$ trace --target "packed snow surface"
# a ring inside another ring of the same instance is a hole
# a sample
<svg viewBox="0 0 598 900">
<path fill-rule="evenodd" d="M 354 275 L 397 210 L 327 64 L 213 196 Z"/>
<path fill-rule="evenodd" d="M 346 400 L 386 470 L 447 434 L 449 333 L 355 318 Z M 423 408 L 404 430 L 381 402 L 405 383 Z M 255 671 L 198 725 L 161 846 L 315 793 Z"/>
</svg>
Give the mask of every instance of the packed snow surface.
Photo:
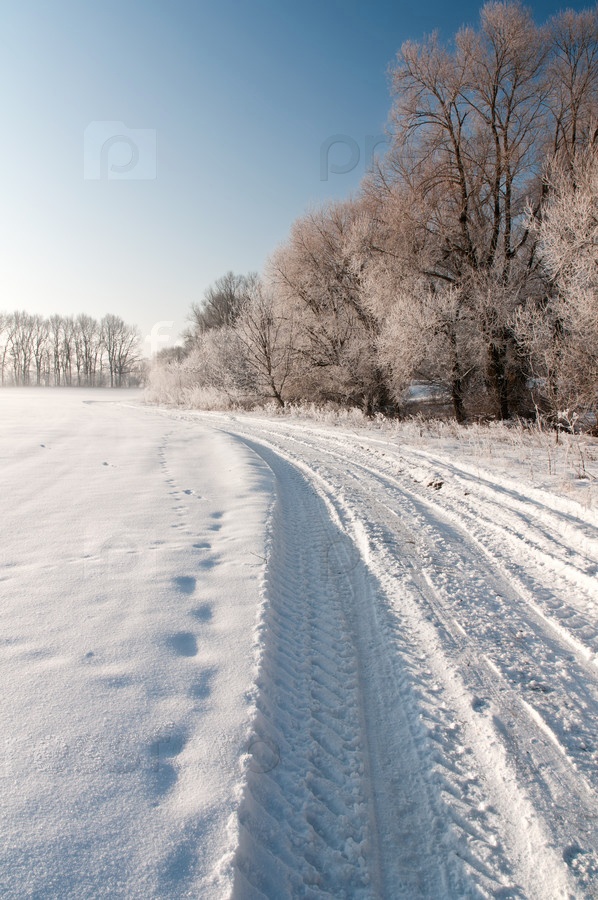
<svg viewBox="0 0 598 900">
<path fill-rule="evenodd" d="M 593 495 L 544 483 L 520 460 L 472 457 L 455 445 L 406 444 L 397 433 L 269 417 L 196 413 L 144 407 L 133 392 L 6 389 L 0 393 L 3 529 L 0 560 L 2 719 L 0 896 L 8 898 L 390 898 L 588 898 L 598 896 L 598 524 Z"/>
</svg>

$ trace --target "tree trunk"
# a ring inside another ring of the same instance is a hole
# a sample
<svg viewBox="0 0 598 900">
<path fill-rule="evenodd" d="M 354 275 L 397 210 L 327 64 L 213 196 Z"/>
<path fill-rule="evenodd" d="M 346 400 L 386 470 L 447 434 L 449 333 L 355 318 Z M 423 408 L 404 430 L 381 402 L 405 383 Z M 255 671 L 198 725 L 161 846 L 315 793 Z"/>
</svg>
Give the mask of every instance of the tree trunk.
<svg viewBox="0 0 598 900">
<path fill-rule="evenodd" d="M 488 380 L 495 393 L 497 402 L 498 416 L 500 420 L 506 420 L 510 418 L 509 396 L 508 385 L 506 374 L 506 352 L 505 347 L 493 342 L 489 348 L 488 368 L 487 372 Z"/>
<path fill-rule="evenodd" d="M 454 377 L 451 384 L 451 395 L 455 417 L 458 423 L 463 424 L 466 419 L 464 404 L 464 390 L 462 377 Z"/>
</svg>

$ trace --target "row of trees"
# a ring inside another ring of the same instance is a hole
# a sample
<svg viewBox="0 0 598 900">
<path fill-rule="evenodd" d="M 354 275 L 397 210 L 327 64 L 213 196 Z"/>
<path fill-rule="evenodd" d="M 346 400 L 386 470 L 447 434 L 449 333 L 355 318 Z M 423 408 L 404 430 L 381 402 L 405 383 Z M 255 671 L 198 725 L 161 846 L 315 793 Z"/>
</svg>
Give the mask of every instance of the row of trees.
<svg viewBox="0 0 598 900">
<path fill-rule="evenodd" d="M 464 28 L 445 46 L 436 36 L 403 45 L 392 68 L 391 148 L 352 200 L 311 211 L 294 223 L 289 238 L 272 256 L 261 277 L 225 275 L 193 310 L 184 348 L 162 354 L 152 379 L 157 392 L 185 399 L 198 390 L 236 403 L 271 398 L 280 404 L 307 399 L 362 406 L 368 413 L 397 410 L 414 380 L 437 384 L 449 395 L 455 415 L 461 421 L 474 414 L 504 418 L 541 412 L 556 419 L 564 409 L 595 416 L 598 404 L 598 9 L 561 13 L 541 27 L 519 3 L 488 2 L 482 9 L 478 29 Z"/>
<path fill-rule="evenodd" d="M 138 328 L 125 323 L 120 317 L 108 313 L 99 321 L 85 314 L 76 317 L 53 315 L 48 318 L 21 311 L 0 314 L 0 369 L 2 385 L 31 385 L 123 386 L 140 383 L 141 361 Z"/>
</svg>

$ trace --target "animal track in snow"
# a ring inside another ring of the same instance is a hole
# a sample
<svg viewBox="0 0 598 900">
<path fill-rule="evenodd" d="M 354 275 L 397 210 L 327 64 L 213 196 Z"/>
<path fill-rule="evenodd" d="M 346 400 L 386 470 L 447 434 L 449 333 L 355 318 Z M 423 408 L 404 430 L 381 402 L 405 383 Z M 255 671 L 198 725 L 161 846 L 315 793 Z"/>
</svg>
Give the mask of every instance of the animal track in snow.
<svg viewBox="0 0 598 900">
<path fill-rule="evenodd" d="M 195 636 L 189 632 L 177 632 L 169 637 L 168 642 L 177 655 L 187 657 L 192 657 L 197 655 L 198 651 L 197 642 Z"/>
<path fill-rule="evenodd" d="M 167 760 L 176 758 L 182 751 L 187 741 L 187 736 L 185 732 L 179 729 L 166 728 L 150 745 L 149 750 L 151 779 L 155 793 L 159 795 L 164 795 L 173 787 L 179 777 L 174 765 Z"/>
<path fill-rule="evenodd" d="M 197 699 L 206 699 L 212 692 L 212 683 L 217 671 L 217 667 L 212 667 L 204 669 L 200 672 L 198 677 L 191 686 L 190 691 L 191 696 Z"/>
<path fill-rule="evenodd" d="M 187 742 L 187 737 L 184 731 L 169 728 L 164 730 L 152 743 L 149 749 L 151 758 L 159 761 L 163 758 L 172 758 L 178 756 Z"/>
<path fill-rule="evenodd" d="M 210 621 L 213 617 L 213 611 L 212 606 L 208 603 L 203 603 L 202 605 L 191 611 L 191 615 L 200 621 L 206 622 Z"/>
<path fill-rule="evenodd" d="M 196 578 L 192 576 L 177 576 L 174 580 L 176 588 L 182 593 L 191 594 L 195 591 L 196 585 Z"/>
</svg>

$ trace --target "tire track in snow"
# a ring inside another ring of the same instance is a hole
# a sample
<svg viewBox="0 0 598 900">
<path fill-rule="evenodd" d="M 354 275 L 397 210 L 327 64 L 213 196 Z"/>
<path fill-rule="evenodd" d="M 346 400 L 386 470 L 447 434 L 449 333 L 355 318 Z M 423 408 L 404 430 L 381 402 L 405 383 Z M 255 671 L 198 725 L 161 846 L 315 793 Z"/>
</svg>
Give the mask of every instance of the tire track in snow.
<svg viewBox="0 0 598 900">
<path fill-rule="evenodd" d="M 278 490 L 266 589 L 269 605 L 263 626 L 263 646 L 255 727 L 256 739 L 278 747 L 281 763 L 270 773 L 248 771 L 244 798 L 239 811 L 240 832 L 234 897 L 389 897 L 542 896 L 541 892 L 520 893 L 518 879 L 530 888 L 543 865 L 554 860 L 539 845 L 536 864 L 507 859 L 495 810 L 487 800 L 480 778 L 459 741 L 459 726 L 444 720 L 436 683 L 426 690 L 431 673 L 376 593 L 380 591 L 331 508 L 291 466 L 267 448 L 247 442 L 267 461 L 277 476 Z M 520 843 L 534 838 L 542 845 L 541 829 L 531 823 Z M 516 818 L 510 817 L 509 827 L 518 829 Z M 523 799 L 516 806 L 528 811 Z"/>
<path fill-rule="evenodd" d="M 263 649 L 258 687 L 255 739 L 277 746 L 281 763 L 269 772 L 246 771 L 246 790 L 239 811 L 239 841 L 234 898 L 323 897 L 385 897 L 404 898 L 449 896 L 466 883 L 461 862 L 455 856 L 444 858 L 433 850 L 445 831 L 444 805 L 430 792 L 419 760 L 424 733 L 403 707 L 393 659 L 380 647 L 385 635 L 376 617 L 363 562 L 356 562 L 353 544 L 330 515 L 330 508 L 293 467 L 270 450 L 247 441 L 269 464 L 277 477 L 278 497 L 272 524 L 272 541 L 266 585 L 268 605 L 263 624 Z M 421 859 L 434 860 L 434 865 L 421 865 Z"/>
<path fill-rule="evenodd" d="M 501 561 L 502 570 L 515 570 L 519 581 L 526 580 L 531 593 L 536 594 L 538 590 L 552 598 L 544 603 L 544 613 L 554 626 L 569 634 L 578 649 L 583 645 L 586 658 L 598 653 L 598 625 L 596 589 L 598 538 L 595 515 L 579 506 L 577 517 L 566 509 L 566 501 L 533 488 L 527 496 L 512 486 L 492 482 L 479 472 L 470 471 L 464 464 L 451 463 L 425 451 L 416 452 L 400 447 L 398 454 L 384 453 L 355 441 L 352 454 L 354 462 L 378 480 L 383 476 L 410 495 L 426 499 L 426 484 L 431 472 L 424 469 L 431 464 L 446 484 L 442 492 L 434 497 L 434 505 L 442 509 L 461 527 L 465 528 L 491 556 Z M 318 446 L 338 457 L 343 450 L 332 436 L 317 434 Z M 559 602 L 558 595 L 566 598 L 566 603 Z M 308 448 L 313 447 L 309 442 L 301 441 Z"/>
<path fill-rule="evenodd" d="M 444 497 L 436 497 L 437 504 L 446 508 L 493 550 L 508 548 L 513 558 L 523 558 L 543 584 L 552 588 L 556 579 L 561 583 L 580 620 L 579 630 L 593 631 L 592 639 L 587 638 L 589 647 L 595 642 L 594 652 L 598 651 L 598 623 L 595 617 L 588 616 L 588 606 L 595 606 L 598 545 L 598 534 L 590 513 L 580 508 L 580 519 L 558 509 L 557 498 L 546 497 L 546 502 L 555 501 L 554 506 L 543 506 L 538 498 L 524 495 L 512 488 L 492 483 L 480 474 L 474 474 L 461 467 L 444 462 L 429 454 L 422 454 L 448 482 Z M 393 472 L 388 460 L 375 459 L 378 469 L 390 477 L 408 473 L 407 458 L 411 457 L 411 467 L 418 459 L 403 451 Z"/>
<path fill-rule="evenodd" d="M 586 632 L 579 633 L 573 616 L 567 616 L 569 627 L 554 615 L 554 609 L 564 605 L 548 588 L 538 584 L 521 564 L 503 558 L 501 547 L 493 553 L 484 537 L 483 530 L 472 517 L 462 518 L 461 512 L 424 489 L 407 488 L 396 476 L 388 474 L 386 463 L 381 473 L 370 465 L 353 459 L 335 488 L 341 495 L 348 490 L 356 492 L 350 501 L 368 521 L 381 523 L 387 531 L 409 535 L 400 548 L 420 586 L 419 591 L 440 619 L 445 620 L 445 633 L 453 640 L 466 632 L 469 644 L 473 639 L 508 679 L 529 688 L 527 709 L 531 704 L 534 721 L 551 734 L 551 739 L 564 754 L 575 750 L 575 766 L 586 773 L 595 790 L 598 728 L 598 689 L 591 638 Z M 345 456 L 327 446 L 323 453 L 346 467 Z M 530 671 L 519 671 L 516 664 L 528 658 Z M 425 572 L 429 588 L 422 587 L 421 570 Z M 400 521 L 397 510 L 401 512 L 409 526 Z M 543 677 L 534 679 L 534 670 L 540 670 Z M 380 496 L 391 499 L 392 503 L 380 502 Z M 392 554 L 385 565 L 396 563 Z M 370 489 L 362 487 L 369 479 Z"/>
<path fill-rule="evenodd" d="M 465 648 L 474 642 L 505 681 L 527 690 L 527 704 L 534 708 L 532 715 L 563 754 L 575 755 L 575 765 L 595 784 L 597 754 L 595 744 L 598 731 L 598 693 L 593 665 L 589 664 L 587 648 L 557 622 L 545 615 L 532 594 L 506 566 L 499 565 L 473 533 L 465 531 L 455 517 L 439 510 L 437 504 L 399 487 L 387 477 L 368 471 L 383 486 L 387 495 L 410 516 L 411 532 L 417 523 L 416 552 L 407 545 L 402 552 L 409 564 L 422 596 L 445 626 L 446 635 Z M 390 505 L 371 499 L 365 501 L 378 507 L 371 515 L 373 521 L 390 522 L 396 514 Z M 566 716 L 576 709 L 575 723 Z M 391 558 L 385 563 L 392 568 L 397 562 Z"/>
<path fill-rule="evenodd" d="M 518 718 L 534 719 L 535 710 L 521 702 L 513 690 L 509 692 L 505 681 L 496 686 L 498 672 L 490 670 L 476 658 L 475 642 L 455 640 L 463 630 L 455 619 L 447 616 L 445 611 L 442 617 L 444 621 L 443 640 L 439 645 L 436 620 L 424 640 L 428 650 L 432 647 L 441 656 L 448 647 L 450 657 L 444 659 L 454 671 L 456 663 L 461 675 L 473 661 L 475 678 L 479 679 L 481 692 L 489 696 L 493 710 L 498 710 L 499 715 L 485 721 L 479 715 L 488 701 L 470 694 L 472 683 L 471 677 L 465 704 L 455 696 L 455 690 L 448 690 L 446 696 L 451 699 L 452 711 L 448 716 L 446 707 L 433 693 L 442 694 L 444 688 L 438 689 L 434 683 L 425 688 L 426 676 L 433 674 L 422 667 L 420 660 L 412 655 L 411 670 L 406 654 L 399 649 L 404 640 L 403 629 L 406 623 L 404 616 L 399 629 L 395 628 L 393 634 L 395 665 L 403 666 L 399 678 L 394 680 L 394 687 L 404 706 L 415 683 L 419 685 L 419 704 L 411 702 L 410 713 L 400 725 L 407 733 L 420 716 L 433 724 L 428 733 L 441 751 L 431 756 L 420 733 L 412 744 L 414 751 L 406 775 L 407 779 L 419 770 L 426 785 L 420 784 L 420 796 L 427 796 L 427 814 L 423 816 L 428 834 L 433 834 L 436 845 L 442 848 L 443 859 L 439 859 L 439 852 L 420 845 L 418 853 L 414 852 L 408 836 L 399 832 L 388 819 L 388 810 L 384 803 L 376 815 L 383 819 L 386 810 L 387 819 L 377 832 L 387 838 L 387 846 L 379 839 L 379 852 L 382 870 L 386 860 L 392 853 L 401 854 L 404 868 L 413 872 L 421 871 L 422 866 L 437 867 L 437 876 L 440 880 L 432 890 L 416 878 L 407 887 L 397 870 L 380 875 L 378 883 L 386 886 L 379 896 L 408 897 L 459 896 L 464 893 L 468 896 L 497 896 L 506 891 L 508 896 L 519 896 L 546 897 L 545 873 L 549 872 L 550 887 L 560 896 L 567 882 L 562 860 L 573 863 L 587 852 L 587 841 L 584 842 L 585 850 L 574 841 L 564 845 L 560 865 L 557 857 L 546 847 L 549 837 L 541 820 L 546 808 L 540 810 L 540 820 L 526 790 L 521 785 L 534 779 L 542 780 L 541 770 L 546 768 L 548 775 L 555 762 L 554 753 L 547 752 L 545 739 L 541 741 L 542 749 L 536 756 L 537 765 L 521 769 L 520 762 L 525 761 L 529 752 L 525 744 L 530 735 L 537 735 L 531 739 L 536 742 L 543 722 L 526 723 L 523 745 L 510 734 L 508 724 L 513 713 Z M 367 690 L 367 686 L 379 688 L 384 681 L 390 684 L 387 671 L 384 680 L 375 676 L 385 667 L 381 661 L 393 658 L 391 648 L 384 645 L 389 632 L 388 622 L 383 624 L 381 620 L 374 624 L 373 641 L 379 651 L 377 663 L 362 672 L 362 690 Z M 344 516 L 345 524 L 350 526 L 354 515 L 343 501 L 343 486 L 354 480 L 358 485 L 359 479 L 350 469 L 361 470 L 362 476 L 368 474 L 359 466 L 347 466 L 344 458 L 343 478 L 324 481 L 331 502 Z M 423 587 L 423 579 L 415 579 L 417 589 L 427 603 L 434 601 L 433 620 L 443 605 L 433 589 Z M 357 611 L 355 602 L 353 606 L 357 630 L 364 630 L 364 612 L 371 617 L 374 599 L 370 590 L 370 595 Z M 369 487 L 366 482 L 364 495 L 357 500 L 357 511 L 376 523 L 376 514 L 368 505 L 367 499 Z M 383 595 L 386 589 L 386 601 L 393 596 L 393 575 L 385 579 L 384 567 L 378 566 L 380 581 L 378 586 Z M 477 582 L 477 595 L 485 578 L 495 582 L 499 576 L 485 562 Z M 362 526 L 354 534 L 365 557 L 369 557 L 369 538 Z M 405 808 L 411 828 L 418 822 L 421 828 L 422 810 L 406 804 Z M 486 798 L 478 799 L 489 791 L 492 802 L 502 793 L 502 801 L 496 804 L 504 821 L 496 823 L 491 813 L 496 811 Z M 563 761 L 557 760 L 556 775 L 548 777 L 549 793 L 560 780 Z M 443 816 L 452 828 L 462 832 L 456 839 L 449 837 L 439 824 Z M 442 662 L 428 660 L 436 678 L 443 679 Z M 388 549 L 385 544 L 396 542 L 397 533 L 401 536 L 401 527 L 382 541 L 382 549 Z M 456 857 L 465 862 L 470 881 L 464 880 L 463 868 L 457 873 Z M 385 721 L 383 710 L 377 709 L 379 720 L 370 731 L 375 734 L 380 732 L 380 724 Z M 358 572 L 365 572 L 362 564 L 353 565 L 351 579 L 354 587 Z M 392 777 L 378 780 L 378 786 L 387 792 L 392 781 Z M 421 520 L 421 506 L 418 517 L 411 512 L 406 518 L 416 527 Z M 460 765 L 462 753 L 476 755 L 475 761 L 468 760 L 464 766 Z M 369 771 L 375 770 L 380 758 L 374 753 L 369 763 Z M 389 692 L 383 688 L 381 694 L 387 707 L 393 701 Z M 478 752 L 473 745 L 482 732 L 484 749 Z M 573 819 L 582 823 L 582 833 L 587 837 L 582 811 L 580 815 L 573 814 Z M 435 519 L 431 529 L 441 532 L 446 524 Z M 405 747 L 394 746 L 395 759 L 404 756 Z M 415 555 L 409 562 L 412 576 L 419 562 Z M 422 627 L 415 636 L 415 645 L 421 647 Z M 593 862 L 587 862 L 585 875 L 591 878 Z M 450 797 L 448 807 L 442 808 L 441 795 Z M 312 470 L 325 468 L 312 463 L 311 478 L 320 478 Z M 407 593 L 407 608 L 412 600 L 413 584 Z M 396 545 L 386 563 L 397 559 Z M 556 818 L 562 815 L 565 808 L 557 803 Z M 558 829 L 555 836 L 562 839 L 567 830 Z M 502 778 L 508 781 L 508 793 L 499 782 Z M 446 777 L 444 783 L 437 776 L 440 767 Z M 563 784 L 557 792 L 559 801 L 563 799 Z M 381 546 L 374 541 L 374 550 L 380 556 Z M 480 564 L 479 554 L 467 562 Z M 574 803 L 568 802 L 569 814 L 574 813 Z M 500 746 L 493 750 L 498 735 L 501 739 Z M 452 854 L 453 868 L 445 861 Z M 399 685 L 401 677 L 412 683 Z M 574 783 L 565 779 L 564 789 Z M 458 569 L 463 560 L 453 560 Z M 430 783 L 436 787 L 436 794 L 430 790 Z M 412 614 L 421 618 L 421 609 Z M 404 542 L 400 541 L 400 549 L 405 550 Z M 375 782 L 369 789 L 375 793 Z M 392 725 L 399 726 L 399 720 L 395 720 Z M 472 597 L 476 596 L 475 584 Z M 441 546 L 440 553 L 447 548 Z M 581 808 L 588 808 L 585 802 Z M 353 506 L 357 498 L 353 496 Z M 404 595 L 400 601 L 404 605 Z M 370 476 L 377 474 L 369 471 Z M 463 682 L 460 687 L 463 694 Z"/>
<path fill-rule="evenodd" d="M 471 480 L 462 498 L 450 479 L 440 495 L 430 492 L 413 468 L 426 472 L 426 454 L 409 451 L 410 461 L 402 459 L 403 450 L 386 445 L 390 452 L 377 459 L 361 442 L 370 439 L 278 423 L 239 419 L 234 430 L 264 441 L 300 468 L 334 508 L 375 578 L 369 580 L 369 599 L 377 605 L 376 642 L 379 660 L 373 667 L 361 666 L 363 694 L 390 657 L 399 676 L 393 688 L 407 712 L 407 728 L 421 719 L 429 737 L 427 745 L 418 733 L 415 771 L 419 770 L 426 785 L 426 806 L 449 824 L 444 831 L 436 826 L 434 850 L 421 849 L 416 867 L 443 865 L 449 887 L 430 893 L 414 882 L 410 894 L 396 881 L 393 889 L 378 896 L 459 896 L 592 897 L 598 882 L 596 846 L 597 802 L 579 773 L 594 781 L 596 674 L 583 644 L 593 638 L 580 619 L 566 615 L 567 606 L 579 614 L 579 595 L 570 596 L 569 578 L 595 598 L 591 576 L 595 558 L 595 533 L 589 513 L 576 518 L 564 501 L 547 499 L 547 517 L 543 515 L 542 498 L 534 493 L 533 514 L 527 514 L 525 493 L 507 491 L 504 510 L 495 499 L 503 489 L 486 478 L 480 491 Z M 371 736 L 366 762 L 365 796 L 383 783 L 390 805 L 395 797 L 392 779 L 376 780 L 377 749 Z M 549 553 L 552 539 L 568 578 L 556 577 L 538 565 L 538 549 Z M 509 532 L 516 538 L 520 558 L 514 563 L 505 550 Z M 364 570 L 360 557 L 349 551 L 348 566 Z M 462 861 L 461 870 L 446 863 L 450 854 Z M 384 871 L 385 851 L 379 840 L 378 858 Z M 388 689 L 380 706 L 393 707 Z M 395 841 L 405 865 L 409 854 Z M 392 884 L 392 866 L 388 867 L 385 884 Z M 381 802 L 377 822 L 389 809 Z M 407 813 L 417 823 L 418 806 Z M 373 714 L 368 725 L 387 719 Z M 586 622 L 596 620 L 589 607 Z M 377 833 L 388 833 L 386 822 Z"/>
<path fill-rule="evenodd" d="M 408 479 L 414 488 L 424 482 L 431 472 L 439 473 L 446 486 L 435 500 L 439 505 L 445 504 L 447 491 L 460 516 L 469 522 L 481 520 L 486 527 L 500 535 L 502 542 L 507 537 L 513 541 L 513 548 L 527 556 L 535 555 L 551 570 L 550 578 L 557 574 L 595 595 L 596 555 L 598 551 L 598 538 L 595 515 L 579 506 L 575 517 L 567 508 L 567 501 L 532 487 L 527 495 L 508 484 L 493 482 L 478 470 L 461 463 L 457 465 L 425 451 L 416 451 L 386 443 L 386 453 L 377 449 L 378 440 L 369 441 L 367 446 L 353 435 L 342 435 L 352 443 L 352 460 L 360 463 L 372 473 L 393 477 L 403 483 Z M 337 455 L 345 451 L 345 444 L 333 435 L 317 432 L 307 436 L 285 435 L 293 441 L 313 451 L 315 439 L 319 448 Z M 460 492 L 451 489 L 451 481 L 464 489 Z M 282 434 L 272 431 L 270 436 L 280 440 Z"/>
<path fill-rule="evenodd" d="M 475 508 L 472 504 L 482 498 L 474 497 L 464 512 L 462 501 L 454 504 L 454 494 L 449 499 L 436 495 L 430 500 L 430 491 L 420 484 L 421 479 L 410 478 L 411 486 L 405 486 L 404 472 L 391 468 L 386 458 L 379 471 L 369 462 L 360 462 L 354 455 L 350 465 L 353 472 L 374 480 L 376 488 L 397 493 L 399 502 L 403 496 L 419 506 L 419 510 L 434 516 L 433 527 L 440 534 L 447 526 L 462 529 L 464 543 L 473 542 L 482 553 L 521 594 L 520 598 L 554 635 L 573 649 L 584 664 L 598 658 L 598 619 L 596 615 L 596 580 L 590 575 L 583 575 L 584 590 L 577 589 L 577 593 L 571 593 L 571 585 L 563 580 L 567 578 L 575 584 L 581 576 L 573 559 L 563 562 L 562 579 L 552 570 L 555 563 L 551 561 L 550 572 L 546 573 L 537 565 L 531 541 L 512 534 L 513 526 L 506 522 L 504 514 L 489 512 L 480 502 Z M 291 442 L 299 444 L 309 452 L 323 453 L 338 462 L 346 463 L 344 452 L 330 440 L 328 435 L 323 435 L 322 444 L 314 445 L 290 435 Z M 512 554 L 504 552 L 512 537 L 516 542 L 514 546 L 518 552 L 514 563 Z M 595 556 L 585 561 L 585 569 L 598 568 Z M 589 532 L 596 535 L 596 529 L 586 526 L 582 540 L 587 544 Z M 560 545 L 559 528 L 555 526 L 555 547 Z M 496 535 L 496 539 L 489 541 L 488 533 Z M 271 436 L 280 439 L 281 435 L 272 431 Z M 442 562 L 440 569 L 447 568 Z M 598 545 L 596 537 L 592 543 Z"/>
<path fill-rule="evenodd" d="M 281 762 L 267 771 L 252 765 L 247 766 L 245 795 L 239 810 L 239 842 L 233 895 L 238 898 L 301 896 L 344 896 L 351 889 L 354 897 L 369 897 L 366 857 L 370 858 L 367 830 L 368 813 L 362 787 L 363 751 L 356 738 L 360 730 L 355 665 L 339 597 L 330 578 L 326 551 L 327 523 L 318 503 L 303 490 L 300 476 L 270 453 L 254 446 L 275 472 L 278 486 L 266 583 L 267 606 L 263 624 L 263 651 L 258 682 L 257 708 L 251 744 L 261 743 L 274 749 Z"/>
</svg>

